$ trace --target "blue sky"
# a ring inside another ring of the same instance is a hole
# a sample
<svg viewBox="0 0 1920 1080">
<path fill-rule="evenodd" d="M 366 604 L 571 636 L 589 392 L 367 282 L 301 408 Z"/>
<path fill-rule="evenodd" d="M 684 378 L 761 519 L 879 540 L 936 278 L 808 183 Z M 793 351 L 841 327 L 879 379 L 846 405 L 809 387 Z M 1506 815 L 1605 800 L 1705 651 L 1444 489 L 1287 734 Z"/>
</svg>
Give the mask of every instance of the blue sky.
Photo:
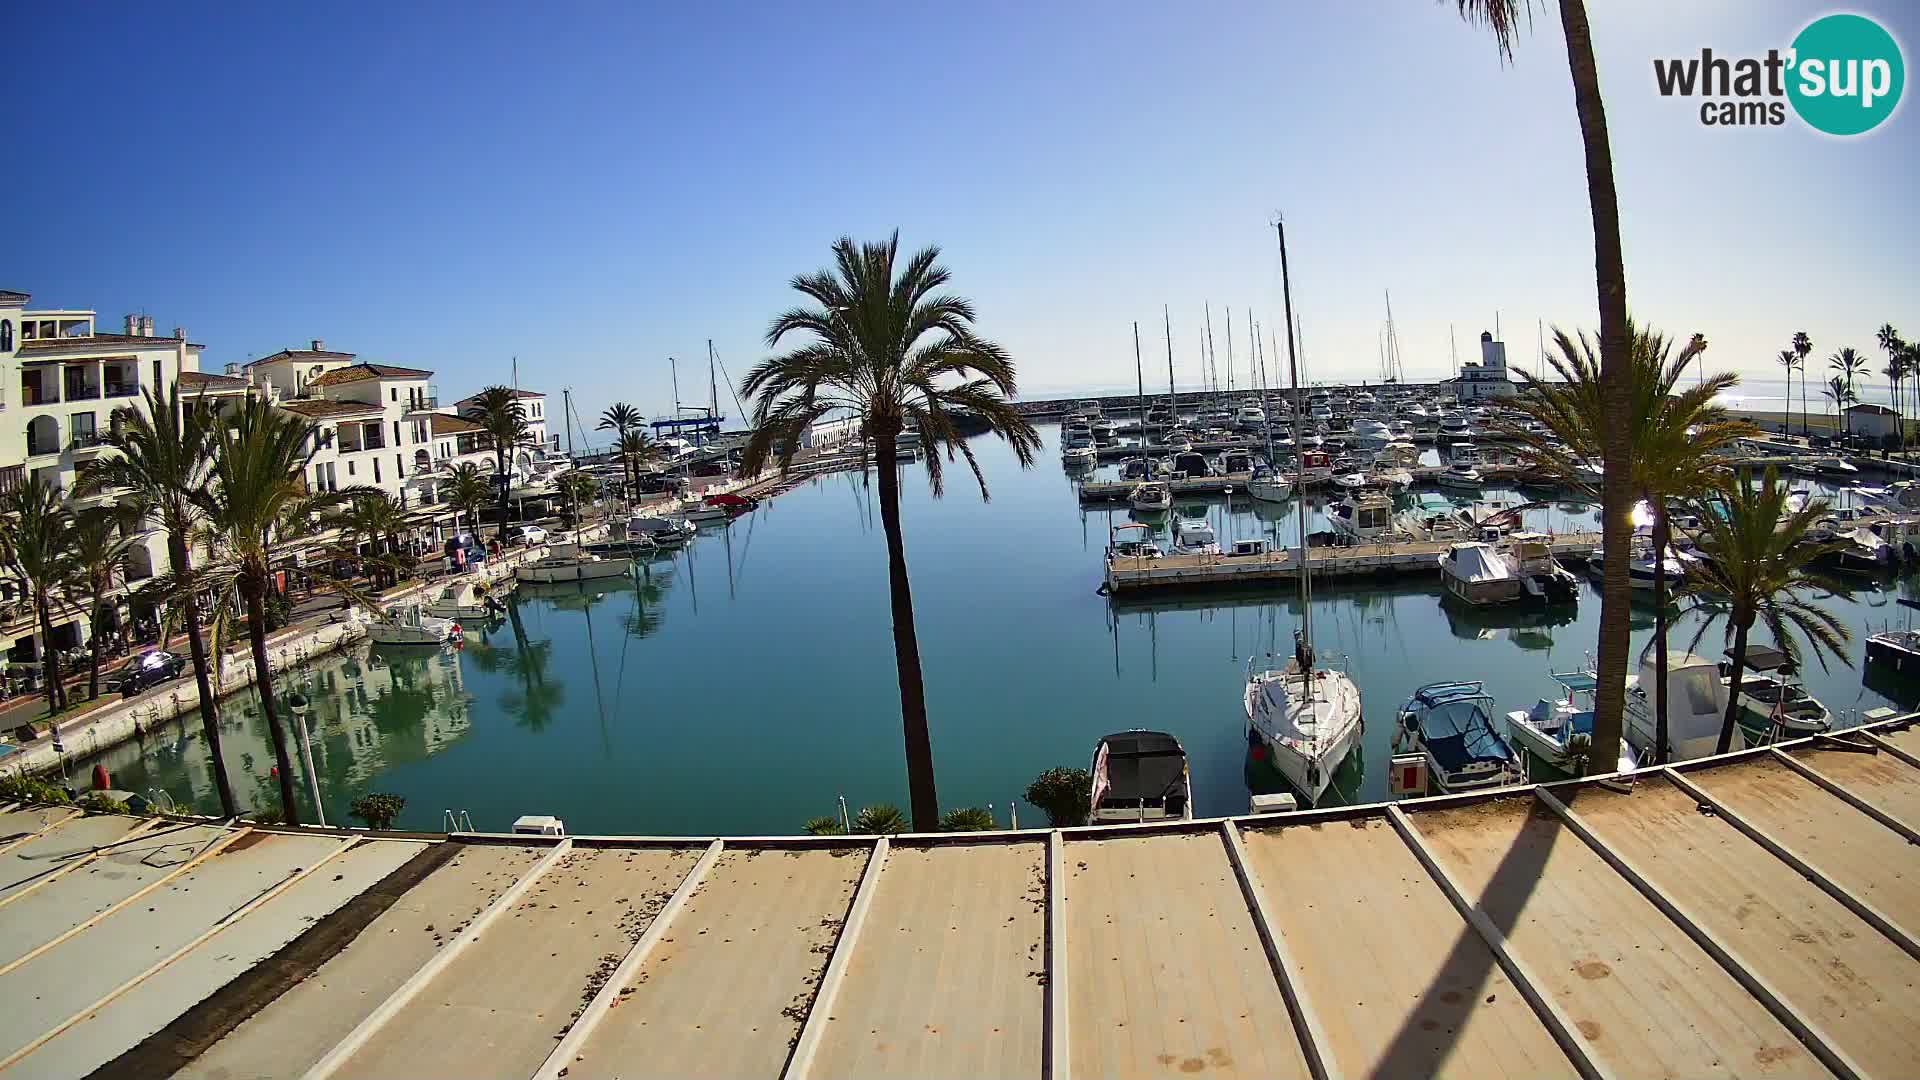
<svg viewBox="0 0 1920 1080">
<path fill-rule="evenodd" d="M 207 343 L 211 368 L 317 338 L 370 359 L 433 368 L 444 393 L 504 380 L 518 355 L 523 385 L 576 391 L 585 414 L 624 398 L 655 414 L 671 408 L 667 356 L 683 358 L 683 398 L 702 397 L 707 338 L 736 378 L 764 351 L 761 336 L 794 273 L 819 267 L 836 236 L 877 237 L 898 226 L 907 245 L 938 243 L 989 333 L 1016 353 L 1026 392 L 1132 383 L 1131 321 L 1141 320 L 1150 370 L 1165 379 L 1161 305 L 1171 306 L 1179 381 L 1195 381 L 1203 305 L 1211 302 L 1217 338 L 1232 306 L 1244 366 L 1245 311 L 1276 325 L 1281 307 L 1270 215 L 1287 214 L 1295 296 L 1314 378 L 1373 377 L 1387 288 L 1410 375 L 1446 375 L 1450 325 L 1465 355 L 1498 314 L 1515 361 L 1533 356 L 1536 320 L 1577 328 L 1596 322 L 1584 171 L 1558 22 L 1544 14 L 1509 65 L 1445 3 L 1375 0 L 1351 4 L 404 5 L 358 7 L 17 5 L 0 94 L 16 116 L 0 286 L 33 292 L 36 304 L 98 307 L 106 327 L 139 308 Z M 1619 2 L 1591 5 L 1620 188 L 1631 302 L 1638 315 L 1676 334 L 1707 333 L 1715 364 L 1777 378 L 1771 358 L 1795 329 L 1809 330 L 1821 356 L 1843 343 L 1867 348 L 1884 320 L 1920 335 L 1914 188 L 1920 133 L 1911 102 L 1871 136 L 1841 142 L 1801 127 L 1705 129 L 1693 105 L 1655 94 L 1651 58 L 1783 47 L 1824 4 Z M 1885 1 L 1850 8 L 1883 20 L 1914 55 L 1920 12 Z"/>
</svg>

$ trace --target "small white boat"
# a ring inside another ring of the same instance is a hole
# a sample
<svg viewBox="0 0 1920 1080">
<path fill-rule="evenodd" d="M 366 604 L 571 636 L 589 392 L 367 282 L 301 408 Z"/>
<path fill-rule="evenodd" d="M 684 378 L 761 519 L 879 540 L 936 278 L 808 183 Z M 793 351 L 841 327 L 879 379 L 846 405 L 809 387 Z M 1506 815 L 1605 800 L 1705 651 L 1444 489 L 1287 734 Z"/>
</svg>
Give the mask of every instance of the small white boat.
<svg viewBox="0 0 1920 1080">
<path fill-rule="evenodd" d="M 455 620 L 427 615 L 417 603 L 384 610 L 367 624 L 368 640 L 376 645 L 439 646 L 460 640 L 463 631 Z"/>
<path fill-rule="evenodd" d="M 648 540 L 660 547 L 673 547 L 683 544 L 697 533 L 696 525 L 682 518 L 675 518 L 646 515 L 635 515 L 626 523 L 626 538 L 631 541 Z"/>
<path fill-rule="evenodd" d="M 1396 532 L 1392 500 L 1377 490 L 1359 490 L 1351 493 L 1329 508 L 1327 520 L 1334 534 L 1346 543 L 1360 543 L 1386 539 Z"/>
<path fill-rule="evenodd" d="M 515 576 L 519 582 L 541 584 L 590 580 L 621 577 L 631 574 L 634 564 L 631 558 L 619 557 L 605 558 L 576 549 L 571 543 L 552 546 L 549 556 L 518 568 Z"/>
<path fill-rule="evenodd" d="M 1321 668 L 1302 672 L 1297 662 L 1284 669 L 1250 673 L 1243 696 L 1249 742 L 1269 755 L 1273 767 L 1312 804 L 1317 804 L 1331 782 L 1335 771 L 1359 743 L 1363 730 L 1360 691 L 1346 674 Z"/>
<path fill-rule="evenodd" d="M 1689 653 L 1669 652 L 1667 664 L 1668 761 L 1682 761 L 1714 754 L 1727 705 L 1726 680 L 1714 662 Z M 1650 654 L 1641 660 L 1638 676 L 1628 677 L 1624 720 L 1625 736 L 1644 761 L 1655 756 L 1650 752 L 1655 743 L 1656 713 L 1652 690 L 1656 683 L 1656 657 Z"/>
<path fill-rule="evenodd" d="M 1270 465 L 1263 462 L 1256 465 L 1246 486 L 1247 493 L 1254 499 L 1263 502 L 1282 503 L 1290 499 L 1293 490 L 1292 484 Z"/>
<path fill-rule="evenodd" d="M 1789 657 L 1784 652 L 1767 646 L 1749 645 L 1741 676 L 1738 721 L 1746 746 L 1762 746 L 1781 740 L 1825 732 L 1831 728 L 1831 715 L 1826 706 L 1807 693 Z M 1730 649 L 1720 667 L 1730 694 L 1733 655 Z"/>
<path fill-rule="evenodd" d="M 1169 487 L 1162 483 L 1144 483 L 1133 487 L 1129 497 L 1130 504 L 1135 511 L 1146 513 L 1164 513 L 1172 507 L 1172 495 Z"/>
<path fill-rule="evenodd" d="M 490 590 L 488 586 L 472 580 L 462 580 L 445 585 L 434 598 L 424 605 L 425 614 L 440 619 L 481 619 L 494 617 L 504 611 L 504 604 L 496 592 L 510 591 L 510 584 L 506 589 Z"/>
<path fill-rule="evenodd" d="M 1469 604 L 1478 606 L 1505 603 L 1520 599 L 1522 586 L 1518 575 L 1492 544 L 1478 541 L 1453 543 L 1438 559 L 1443 587 L 1447 593 Z"/>
<path fill-rule="evenodd" d="M 1108 735 L 1098 741 L 1092 760 L 1089 824 L 1168 820 L 1191 820 L 1194 815 L 1190 776 L 1185 751 L 1175 736 L 1159 731 L 1133 730 Z"/>
<path fill-rule="evenodd" d="M 1480 681 L 1434 683 L 1419 688 L 1400 711 L 1400 726 L 1393 735 L 1396 752 L 1422 753 L 1427 759 L 1429 785 L 1440 795 L 1520 784 L 1527 778 L 1518 756 L 1506 740 L 1494 729 L 1491 711 L 1493 700 Z"/>
<path fill-rule="evenodd" d="M 1464 462 L 1457 462 L 1447 466 L 1436 478 L 1436 482 L 1442 486 L 1460 489 L 1477 489 L 1483 486 L 1485 482 L 1484 476 L 1474 465 Z"/>
<path fill-rule="evenodd" d="M 1061 454 L 1063 462 L 1069 466 L 1093 464 L 1097 457 L 1097 451 L 1091 439 L 1083 436 L 1071 436 L 1063 446 Z"/>
<path fill-rule="evenodd" d="M 1172 526 L 1172 553 L 1178 555 L 1218 555 L 1221 551 L 1214 528 L 1204 517 L 1190 517 L 1176 513 Z"/>
<path fill-rule="evenodd" d="M 1508 740 L 1525 755 L 1528 778 L 1535 782 L 1547 782 L 1607 770 L 1569 759 L 1568 750 L 1572 739 L 1581 736 L 1592 738 L 1595 709 L 1593 699 L 1598 683 L 1593 671 L 1551 673 L 1551 678 L 1561 687 L 1564 697 L 1538 699 L 1531 709 L 1507 712 Z M 1638 758 L 1629 742 L 1622 738 L 1614 772 L 1628 773 L 1638 769 Z"/>
<path fill-rule="evenodd" d="M 1372 450 L 1379 450 L 1393 441 L 1393 432 L 1387 423 L 1374 419 L 1361 418 L 1354 421 L 1352 435 L 1355 445 Z"/>
</svg>

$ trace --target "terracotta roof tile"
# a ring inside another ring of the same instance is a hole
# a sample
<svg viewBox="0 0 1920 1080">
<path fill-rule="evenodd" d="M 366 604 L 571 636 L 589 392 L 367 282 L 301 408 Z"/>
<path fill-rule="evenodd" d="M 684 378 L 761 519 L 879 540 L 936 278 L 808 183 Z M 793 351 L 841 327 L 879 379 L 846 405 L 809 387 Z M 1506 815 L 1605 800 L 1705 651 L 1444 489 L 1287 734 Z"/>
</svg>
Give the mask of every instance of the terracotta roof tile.
<svg viewBox="0 0 1920 1080">
<path fill-rule="evenodd" d="M 282 402 L 280 408 L 313 419 L 325 419 L 361 415 L 378 414 L 383 411 L 378 405 L 317 399 Z"/>
<path fill-rule="evenodd" d="M 309 381 L 308 385 L 319 387 L 343 384 L 381 378 L 427 378 L 433 374 L 429 371 L 396 366 L 366 363 L 338 369 L 323 374 Z"/>
</svg>

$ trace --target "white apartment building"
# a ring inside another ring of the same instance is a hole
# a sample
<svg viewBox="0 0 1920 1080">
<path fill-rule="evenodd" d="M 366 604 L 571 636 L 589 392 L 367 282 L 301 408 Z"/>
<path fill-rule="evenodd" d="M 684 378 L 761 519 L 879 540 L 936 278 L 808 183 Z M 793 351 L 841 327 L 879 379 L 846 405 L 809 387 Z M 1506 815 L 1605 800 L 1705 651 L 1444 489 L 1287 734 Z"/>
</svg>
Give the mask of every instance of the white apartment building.
<svg viewBox="0 0 1920 1080">
<path fill-rule="evenodd" d="M 29 309 L 30 294 L 0 290 L 0 489 L 12 488 L 31 476 L 71 493 L 81 464 L 114 451 L 103 442 L 119 409 L 145 410 L 143 391 L 153 390 L 164 396 L 176 382 L 183 391 L 222 397 L 245 394 L 245 383 L 200 372 L 201 346 L 189 341 L 180 327 L 165 337 L 156 334 L 152 316 L 128 315 L 122 333 L 101 332 L 96 324 L 96 311 L 81 309 Z M 0 646 L 22 660 L 37 658 L 36 630 L 9 583 L 0 585 Z M 127 575 L 136 584 L 167 565 L 164 536 L 153 530 L 134 548 Z M 87 631 L 70 612 L 55 621 L 55 646 L 66 648 L 83 642 Z M 76 509 L 110 502 L 112 492 L 73 500 Z"/>
</svg>

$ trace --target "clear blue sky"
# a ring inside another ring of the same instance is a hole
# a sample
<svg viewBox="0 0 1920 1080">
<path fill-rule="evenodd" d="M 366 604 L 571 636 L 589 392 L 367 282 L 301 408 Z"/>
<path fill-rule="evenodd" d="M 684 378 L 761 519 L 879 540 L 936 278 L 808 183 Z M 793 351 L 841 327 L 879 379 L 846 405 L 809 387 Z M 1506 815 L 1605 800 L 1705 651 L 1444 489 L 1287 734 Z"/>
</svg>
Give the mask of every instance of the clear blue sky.
<svg viewBox="0 0 1920 1080">
<path fill-rule="evenodd" d="M 1271 212 L 1287 213 L 1297 307 L 1315 378 L 1372 377 L 1388 288 L 1410 375 L 1445 375 L 1450 324 L 1465 356 L 1498 311 L 1515 361 L 1532 357 L 1535 324 L 1595 324 L 1588 200 L 1561 34 L 1545 14 L 1503 68 L 1489 39 L 1428 0 L 1352 4 L 607 4 L 318 6 L 14 5 L 0 91 L 14 118 L 0 287 L 32 291 L 38 304 L 98 307 L 107 327 L 138 308 L 206 343 L 211 368 L 319 337 L 369 359 L 434 368 L 444 395 L 505 379 L 516 354 L 525 386 L 575 389 L 586 414 L 622 397 L 655 414 L 669 409 L 667 355 L 702 365 L 709 336 L 736 378 L 760 354 L 767 319 L 788 303 L 787 278 L 823 264 L 832 239 L 901 229 L 905 244 L 939 243 L 988 332 L 1014 350 L 1026 392 L 1132 382 L 1130 322 L 1138 318 L 1163 381 L 1160 310 L 1171 305 L 1181 382 L 1194 381 L 1202 304 L 1234 308 L 1244 364 L 1244 312 L 1280 321 Z M 1632 1 L 1591 4 L 1612 133 L 1634 311 L 1673 333 L 1705 332 L 1716 364 L 1777 378 L 1771 358 L 1795 329 L 1808 329 L 1821 356 L 1842 343 L 1867 348 L 1884 320 L 1920 335 L 1915 185 L 1920 118 L 1911 102 L 1870 137 L 1833 141 L 1802 128 L 1704 129 L 1693 106 L 1654 93 L 1651 58 L 1783 47 L 1824 4 Z M 1902 38 L 1913 65 L 1920 17 L 1910 3 L 1860 3 Z"/>
</svg>

